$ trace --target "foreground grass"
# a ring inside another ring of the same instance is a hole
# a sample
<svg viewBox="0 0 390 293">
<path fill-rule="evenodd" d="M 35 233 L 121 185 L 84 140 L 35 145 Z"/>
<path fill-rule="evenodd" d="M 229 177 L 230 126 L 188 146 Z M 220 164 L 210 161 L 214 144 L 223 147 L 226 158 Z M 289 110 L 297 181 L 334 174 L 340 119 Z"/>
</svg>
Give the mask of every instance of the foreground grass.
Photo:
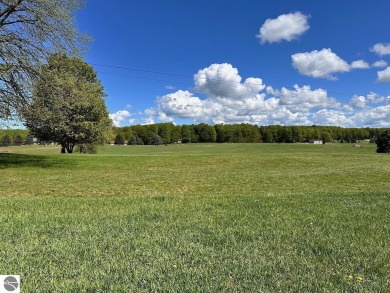
<svg viewBox="0 0 390 293">
<path fill-rule="evenodd" d="M 21 274 L 24 292 L 97 292 L 148 292 L 157 291 L 254 292 L 301 291 L 344 292 L 348 291 L 377 292 L 390 292 L 390 181 L 390 156 L 375 154 L 373 146 L 368 145 L 363 148 L 353 148 L 349 145 L 331 144 L 323 146 L 303 145 L 190 145 L 159 147 L 105 147 L 97 156 L 59 155 L 56 148 L 9 148 L 10 153 L 0 153 L 0 209 L 0 274 Z"/>
</svg>

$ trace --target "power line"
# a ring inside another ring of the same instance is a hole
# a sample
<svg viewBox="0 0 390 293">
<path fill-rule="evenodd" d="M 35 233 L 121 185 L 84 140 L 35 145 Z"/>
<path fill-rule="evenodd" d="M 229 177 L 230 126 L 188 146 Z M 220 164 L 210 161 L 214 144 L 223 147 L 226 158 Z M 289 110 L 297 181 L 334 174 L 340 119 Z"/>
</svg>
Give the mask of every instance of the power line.
<svg viewBox="0 0 390 293">
<path fill-rule="evenodd" d="M 166 80 L 159 79 L 146 77 L 138 76 L 123 74 L 108 72 L 103 71 L 99 71 L 99 73 L 107 74 L 112 75 L 120 76 L 124 77 L 128 77 L 132 78 L 141 79 L 157 81 L 171 83 L 177 83 L 189 85 L 191 84 L 183 82 L 178 81 Z"/>
<path fill-rule="evenodd" d="M 104 67 L 127 70 L 140 72 L 157 74 L 164 75 L 182 77 L 190 77 L 192 78 L 194 76 L 179 74 L 166 72 L 149 70 L 136 68 L 119 66 L 102 64 L 93 63 L 89 63 L 90 65 Z"/>
<path fill-rule="evenodd" d="M 90 63 L 91 65 L 96 66 L 110 68 L 126 70 L 138 72 L 149 73 L 160 75 L 174 76 L 178 77 L 193 78 L 193 76 L 168 72 L 150 70 L 131 67 L 120 66 L 94 63 Z M 110 72 L 99 71 L 99 73 L 107 74 L 140 79 L 150 80 L 171 83 L 176 83 L 188 85 L 192 85 L 192 84 L 185 82 L 169 80 L 166 80 L 149 77 L 138 76 L 123 74 L 114 73 Z M 321 88 L 312 90 L 313 89 L 308 89 L 301 87 L 300 90 L 305 91 L 320 91 L 332 94 L 345 95 L 354 96 L 352 95 L 359 95 L 355 93 L 340 92 L 336 91 L 330 91 L 322 89 Z M 230 83 L 246 85 L 260 85 L 257 83 L 243 83 L 239 81 L 233 81 L 217 79 L 208 79 L 214 81 L 225 83 Z M 207 77 L 197 77 L 201 79 L 207 80 Z"/>
</svg>

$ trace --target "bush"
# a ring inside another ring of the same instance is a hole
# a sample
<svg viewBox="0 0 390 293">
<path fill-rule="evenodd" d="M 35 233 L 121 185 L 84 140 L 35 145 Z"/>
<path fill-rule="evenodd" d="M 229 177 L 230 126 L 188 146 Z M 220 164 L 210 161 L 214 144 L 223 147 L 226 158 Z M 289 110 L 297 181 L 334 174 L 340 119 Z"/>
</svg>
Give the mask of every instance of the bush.
<svg viewBox="0 0 390 293">
<path fill-rule="evenodd" d="M 385 131 L 376 141 L 377 147 L 377 153 L 390 153 L 390 133 L 389 131 Z"/>
<path fill-rule="evenodd" d="M 74 152 L 77 153 L 77 152 L 81 154 L 81 153 L 86 154 L 96 154 L 98 151 L 98 146 L 94 144 L 79 144 L 74 147 Z"/>
<path fill-rule="evenodd" d="M 89 154 L 96 154 L 98 151 L 98 146 L 94 144 L 87 144 L 86 147 L 86 152 Z"/>
</svg>

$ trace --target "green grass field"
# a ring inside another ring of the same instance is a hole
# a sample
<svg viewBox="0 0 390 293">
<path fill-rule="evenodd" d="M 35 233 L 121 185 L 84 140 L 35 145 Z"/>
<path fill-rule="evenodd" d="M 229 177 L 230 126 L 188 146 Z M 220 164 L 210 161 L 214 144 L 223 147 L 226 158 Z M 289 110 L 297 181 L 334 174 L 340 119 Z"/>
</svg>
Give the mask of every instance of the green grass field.
<svg viewBox="0 0 390 293">
<path fill-rule="evenodd" d="M 361 148 L 353 148 L 351 144 L 309 145 L 305 144 L 195 144 L 160 146 L 106 146 L 96 155 L 59 155 L 59 147 L 45 146 L 0 148 L 0 274 L 21 274 L 22 292 L 390 292 L 390 155 L 375 153 L 375 145 L 366 144 Z"/>
</svg>

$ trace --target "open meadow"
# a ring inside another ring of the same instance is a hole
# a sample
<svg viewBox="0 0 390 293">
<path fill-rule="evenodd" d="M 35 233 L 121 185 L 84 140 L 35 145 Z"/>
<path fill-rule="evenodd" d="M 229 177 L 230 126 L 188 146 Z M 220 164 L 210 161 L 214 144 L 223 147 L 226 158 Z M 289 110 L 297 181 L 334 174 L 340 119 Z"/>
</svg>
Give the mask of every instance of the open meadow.
<svg viewBox="0 0 390 293">
<path fill-rule="evenodd" d="M 375 153 L 375 144 L 366 144 L 358 149 L 349 144 L 328 144 L 322 145 L 294 144 L 189 144 L 162 146 L 104 146 L 97 155 L 60 154 L 57 146 L 0 147 L 0 274 L 21 274 L 22 292 L 390 292 L 390 155 Z"/>
</svg>

